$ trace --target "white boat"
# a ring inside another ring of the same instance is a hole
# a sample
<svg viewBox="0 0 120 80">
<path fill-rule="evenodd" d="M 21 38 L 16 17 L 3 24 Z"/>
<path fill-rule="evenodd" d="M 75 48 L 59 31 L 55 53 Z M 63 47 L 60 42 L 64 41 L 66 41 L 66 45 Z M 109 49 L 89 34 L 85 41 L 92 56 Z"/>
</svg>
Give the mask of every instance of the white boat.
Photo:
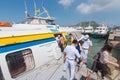
<svg viewBox="0 0 120 80">
<path fill-rule="evenodd" d="M 93 27 L 89 25 L 89 26 L 84 28 L 84 33 L 86 34 L 90 34 L 94 32 L 94 31 Z"/>
<path fill-rule="evenodd" d="M 101 24 L 103 25 L 96 27 L 96 29 L 95 29 L 93 34 L 92 35 L 93 38 L 103 38 L 101 37 L 107 38 L 108 37 L 108 33 L 109 29 L 108 31 L 108 26 L 104 25 L 106 24 Z"/>
<path fill-rule="evenodd" d="M 107 26 L 104 24 L 101 25 L 103 26 L 96 27 L 95 31 L 94 32 L 100 35 L 106 35 L 107 34 L 109 30 L 108 31 L 108 26 Z"/>
<path fill-rule="evenodd" d="M 28 17 L 26 21 L 21 23 L 13 24 L 12 27 L 0 27 L 0 80 L 69 80 L 69 75 L 68 71 L 66 72 L 64 72 L 62 71 L 63 67 L 62 55 L 59 47 L 58 46 L 56 39 L 56 35 L 60 34 L 64 36 L 67 36 L 68 33 L 73 33 L 76 38 L 80 38 L 76 36 L 78 36 L 81 35 L 79 31 L 77 31 L 72 28 L 70 28 L 58 29 L 58 26 L 54 25 L 54 18 L 51 18 L 50 16 L 46 18 L 36 16 L 32 17 Z M 82 65 L 81 70 L 75 73 L 78 80 L 82 77 L 82 75 L 86 76 L 86 74 L 88 71 L 88 69 L 84 66 L 86 65 Z M 96 78 L 98 77 L 93 75 L 94 79 L 98 79 Z"/>
<path fill-rule="evenodd" d="M 54 22 L 55 19 L 49 16 L 45 18 L 36 15 L 33 17 L 27 17 L 26 21 L 19 23 L 14 24 L 10 27 L 0 27 L 0 80 L 59 80 L 57 79 L 58 78 L 53 79 L 51 74 L 53 74 L 56 68 L 60 66 L 58 65 L 62 66 L 60 65 L 62 64 L 57 65 L 58 60 L 62 57 L 62 55 L 60 49 L 56 40 L 56 35 L 60 34 L 64 36 L 67 36 L 68 32 L 69 33 L 75 34 L 73 35 L 77 38 L 81 37 L 80 36 L 80 32 L 76 31 L 73 29 L 69 29 L 61 30 L 57 28 L 59 27 L 55 25 Z M 44 6 L 43 8 L 46 14 L 46 12 Z"/>
<path fill-rule="evenodd" d="M 84 32 L 84 31 L 83 27 L 79 27 L 81 26 L 75 28 L 82 33 Z"/>
</svg>

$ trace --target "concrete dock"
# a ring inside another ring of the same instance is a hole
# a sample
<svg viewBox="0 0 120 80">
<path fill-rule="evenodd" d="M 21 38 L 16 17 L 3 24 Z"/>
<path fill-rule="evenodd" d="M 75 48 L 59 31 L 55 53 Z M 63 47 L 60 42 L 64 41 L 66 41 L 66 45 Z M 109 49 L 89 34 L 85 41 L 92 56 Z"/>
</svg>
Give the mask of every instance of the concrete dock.
<svg viewBox="0 0 120 80">
<path fill-rule="evenodd" d="M 38 75 L 40 76 L 36 76 L 34 80 L 39 80 L 37 79 L 42 80 L 69 80 L 70 76 L 69 71 L 68 69 L 65 73 L 63 70 L 63 68 L 64 62 L 63 64 L 63 59 L 62 58 L 59 60 L 53 60 L 44 65 L 38 70 Z M 75 76 L 76 80 L 85 80 L 85 77 L 90 74 L 90 76 L 91 80 L 101 80 L 100 73 L 98 73 L 98 75 L 95 73 L 90 73 L 91 70 L 86 67 L 86 65 L 82 65 L 82 63 L 79 68 L 79 72 L 78 69 L 77 65 L 76 67 L 76 71 Z M 115 70 L 116 75 L 112 75 L 111 78 L 105 77 L 105 79 L 103 80 L 119 80 L 120 76 L 120 72 Z"/>
</svg>

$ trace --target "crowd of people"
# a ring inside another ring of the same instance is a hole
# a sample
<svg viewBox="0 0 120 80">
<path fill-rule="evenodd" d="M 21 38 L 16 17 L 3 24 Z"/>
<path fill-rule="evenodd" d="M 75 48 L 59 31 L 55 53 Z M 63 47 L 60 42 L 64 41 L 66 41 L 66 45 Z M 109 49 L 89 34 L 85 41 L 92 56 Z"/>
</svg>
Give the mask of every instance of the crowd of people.
<svg viewBox="0 0 120 80">
<path fill-rule="evenodd" d="M 75 78 L 75 72 L 76 64 L 81 64 L 79 63 L 86 64 L 87 62 L 87 58 L 91 51 L 93 45 L 91 40 L 89 39 L 89 35 L 85 35 L 84 38 L 78 41 L 75 39 L 74 39 L 72 34 L 69 34 L 67 38 L 65 38 L 61 35 L 58 35 L 57 40 L 57 41 L 62 53 L 63 53 L 64 65 L 63 71 L 66 71 L 69 67 L 70 69 L 69 68 L 70 72 L 70 80 L 74 80 Z M 117 67 L 118 67 L 120 66 L 116 63 L 109 61 L 109 58 L 108 57 L 111 52 L 112 48 L 112 46 L 110 45 L 104 45 L 104 46 L 99 52 L 99 57 L 96 59 L 100 62 L 96 64 L 98 65 L 93 64 L 93 67 L 92 68 L 93 72 L 97 72 L 100 71 L 101 73 L 102 78 L 107 75 L 109 71 L 108 69 L 109 69 L 107 65 L 108 63 L 112 64 Z"/>
</svg>

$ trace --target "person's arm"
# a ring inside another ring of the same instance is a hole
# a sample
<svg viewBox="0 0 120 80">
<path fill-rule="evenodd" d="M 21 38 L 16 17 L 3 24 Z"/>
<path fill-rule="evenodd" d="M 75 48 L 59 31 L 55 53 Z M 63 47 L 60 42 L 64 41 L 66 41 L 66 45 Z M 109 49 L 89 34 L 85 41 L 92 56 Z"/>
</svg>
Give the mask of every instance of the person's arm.
<svg viewBox="0 0 120 80">
<path fill-rule="evenodd" d="M 83 49 L 80 43 L 79 44 L 80 49 L 82 52 Z"/>
<path fill-rule="evenodd" d="M 75 51 L 76 56 L 78 57 L 79 61 L 83 61 L 82 57 L 79 53 L 78 51 Z"/>
<path fill-rule="evenodd" d="M 65 51 L 63 56 L 64 64 L 66 59 L 66 55 Z"/>
<path fill-rule="evenodd" d="M 88 56 L 90 54 L 92 50 L 92 46 L 90 46 L 88 50 Z"/>
<path fill-rule="evenodd" d="M 90 54 L 92 50 L 92 45 L 93 47 L 92 40 L 91 42 L 88 38 L 89 44 L 88 54 Z"/>
<path fill-rule="evenodd" d="M 117 67 L 119 67 L 119 64 L 113 62 L 108 60 L 108 59 L 104 57 L 103 60 L 104 61 L 107 63 L 111 64 Z"/>
</svg>

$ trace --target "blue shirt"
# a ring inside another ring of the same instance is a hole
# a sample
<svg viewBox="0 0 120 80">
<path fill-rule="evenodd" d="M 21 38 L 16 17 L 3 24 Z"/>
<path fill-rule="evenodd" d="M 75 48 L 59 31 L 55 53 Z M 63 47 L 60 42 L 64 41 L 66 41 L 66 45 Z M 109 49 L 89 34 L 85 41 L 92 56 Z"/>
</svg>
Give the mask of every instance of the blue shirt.
<svg viewBox="0 0 120 80">
<path fill-rule="evenodd" d="M 79 46 L 77 44 L 76 48 L 78 51 L 80 55 L 81 53 L 81 51 Z"/>
</svg>

